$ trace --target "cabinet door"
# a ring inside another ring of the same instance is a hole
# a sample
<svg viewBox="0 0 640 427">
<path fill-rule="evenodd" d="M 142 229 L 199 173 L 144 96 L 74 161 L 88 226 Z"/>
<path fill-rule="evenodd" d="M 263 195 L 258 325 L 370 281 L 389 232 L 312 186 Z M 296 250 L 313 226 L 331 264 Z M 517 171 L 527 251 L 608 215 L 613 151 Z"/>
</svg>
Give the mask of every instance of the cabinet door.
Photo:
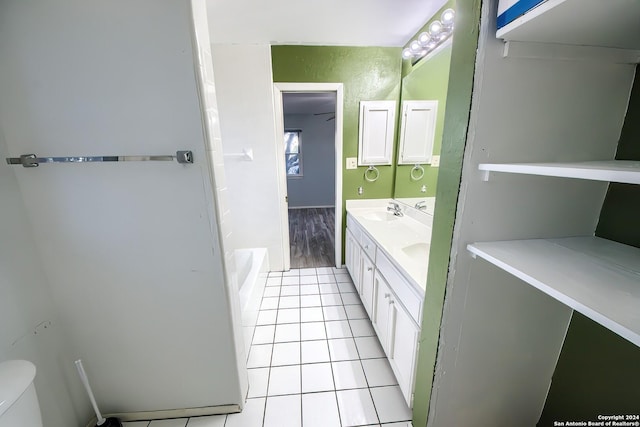
<svg viewBox="0 0 640 427">
<path fill-rule="evenodd" d="M 400 154 L 398 160 L 398 164 L 408 164 L 431 163 L 435 134 L 438 100 L 434 101 L 404 101 L 402 114 L 400 144 Z"/>
<path fill-rule="evenodd" d="M 346 267 L 350 274 L 355 285 L 356 289 L 359 289 L 360 275 L 360 271 L 361 267 L 360 262 L 360 255 L 361 249 L 358 243 L 352 233 L 347 229 L 345 247 Z"/>
<path fill-rule="evenodd" d="M 388 357 L 401 389 L 407 403 L 411 408 L 414 384 L 419 333 L 419 329 L 414 323 L 411 317 L 400 304 L 399 304 L 392 295 L 390 305 L 389 322 Z"/>
<path fill-rule="evenodd" d="M 361 255 L 362 262 L 362 274 L 360 279 L 361 291 L 360 297 L 364 307 L 368 314 L 370 319 L 373 321 L 374 317 L 373 315 L 374 311 L 374 264 L 365 253 Z"/>
<path fill-rule="evenodd" d="M 392 295 L 391 291 L 387 283 L 381 274 L 376 270 L 374 274 L 374 288 L 376 288 L 374 317 L 371 318 L 374 328 L 376 331 L 380 342 L 387 355 L 389 354 L 387 348 L 388 348 L 389 324 L 390 306 L 390 302 Z"/>
<path fill-rule="evenodd" d="M 392 162 L 392 152 L 394 141 L 395 114 L 396 106 L 395 101 L 360 101 L 359 141 L 358 162 L 359 166 L 374 165 L 390 165 Z"/>
</svg>

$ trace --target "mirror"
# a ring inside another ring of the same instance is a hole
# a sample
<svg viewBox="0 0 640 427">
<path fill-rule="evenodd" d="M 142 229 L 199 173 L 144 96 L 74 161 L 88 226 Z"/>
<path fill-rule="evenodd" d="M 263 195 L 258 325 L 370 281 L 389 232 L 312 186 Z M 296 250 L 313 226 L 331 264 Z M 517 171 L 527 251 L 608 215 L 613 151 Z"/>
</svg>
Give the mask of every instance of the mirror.
<svg viewBox="0 0 640 427">
<path fill-rule="evenodd" d="M 435 201 L 439 160 L 444 124 L 452 45 L 451 38 L 413 65 L 409 60 L 404 60 L 400 104 L 400 117 L 398 121 L 398 134 L 394 191 L 394 198 L 411 206 L 415 206 L 418 202 L 426 200 L 426 211 L 432 214 Z M 420 144 L 429 144 L 432 140 L 433 148 L 416 146 L 414 138 L 423 133 Z M 432 131 L 433 138 L 423 136 Z M 424 160 L 415 164 L 411 160 Z"/>
</svg>

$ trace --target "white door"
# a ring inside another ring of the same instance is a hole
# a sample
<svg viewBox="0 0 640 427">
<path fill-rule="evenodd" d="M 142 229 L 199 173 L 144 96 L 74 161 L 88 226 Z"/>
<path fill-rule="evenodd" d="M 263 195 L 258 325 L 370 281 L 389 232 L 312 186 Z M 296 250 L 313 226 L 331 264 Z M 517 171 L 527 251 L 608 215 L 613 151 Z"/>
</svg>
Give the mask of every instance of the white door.
<svg viewBox="0 0 640 427">
<path fill-rule="evenodd" d="M 390 323 L 390 334 L 388 342 L 388 357 L 401 389 L 407 403 L 411 408 L 413 391 L 419 333 L 419 329 L 414 323 L 411 317 L 392 295 L 390 303 L 390 311 L 389 315 Z"/>
<path fill-rule="evenodd" d="M 362 258 L 362 274 L 360 278 L 360 282 L 361 293 L 360 295 L 362 303 L 370 318 L 373 319 L 374 295 L 374 265 L 367 255 L 363 253 Z"/>
</svg>

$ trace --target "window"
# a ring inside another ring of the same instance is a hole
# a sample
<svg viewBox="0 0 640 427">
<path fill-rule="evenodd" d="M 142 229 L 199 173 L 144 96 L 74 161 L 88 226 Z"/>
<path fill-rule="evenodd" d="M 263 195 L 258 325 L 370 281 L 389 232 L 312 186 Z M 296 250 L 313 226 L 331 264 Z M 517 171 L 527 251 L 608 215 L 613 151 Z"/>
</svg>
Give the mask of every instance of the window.
<svg viewBox="0 0 640 427">
<path fill-rule="evenodd" d="M 302 168 L 301 138 L 301 130 L 286 130 L 284 133 L 285 155 L 285 164 L 287 177 L 303 177 Z"/>
</svg>

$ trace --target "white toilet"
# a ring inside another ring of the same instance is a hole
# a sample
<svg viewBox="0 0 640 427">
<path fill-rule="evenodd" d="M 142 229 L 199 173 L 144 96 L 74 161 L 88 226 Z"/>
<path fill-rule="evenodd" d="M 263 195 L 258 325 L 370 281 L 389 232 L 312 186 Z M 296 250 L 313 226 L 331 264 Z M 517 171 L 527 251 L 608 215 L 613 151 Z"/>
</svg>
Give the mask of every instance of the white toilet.
<svg viewBox="0 0 640 427">
<path fill-rule="evenodd" d="M 36 367 L 30 362 L 22 360 L 13 360 L 0 363 L 0 427 L 42 427 L 42 420 L 38 400 L 33 382 L 36 372 Z"/>
</svg>

